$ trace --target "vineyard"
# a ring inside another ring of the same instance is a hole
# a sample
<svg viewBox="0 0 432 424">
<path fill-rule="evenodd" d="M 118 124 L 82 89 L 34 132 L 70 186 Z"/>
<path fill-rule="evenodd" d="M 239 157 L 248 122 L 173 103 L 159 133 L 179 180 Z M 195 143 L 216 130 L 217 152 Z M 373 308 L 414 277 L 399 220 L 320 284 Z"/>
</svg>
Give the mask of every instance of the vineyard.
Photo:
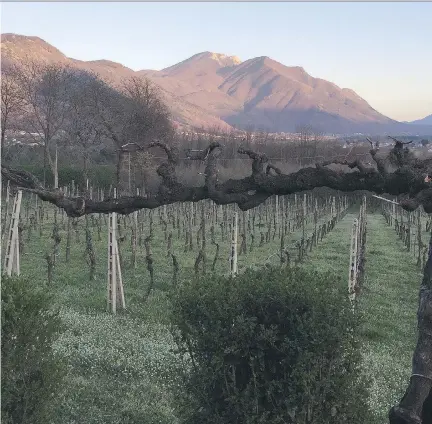
<svg viewBox="0 0 432 424">
<path fill-rule="evenodd" d="M 66 328 L 55 347 L 57 353 L 68 362 L 68 389 L 59 411 L 59 423 L 75 423 L 81 417 L 86 417 L 85 423 L 124 423 L 129 413 L 147 422 L 178 422 L 171 404 L 175 392 L 171 388 L 180 385 L 175 372 L 181 365 L 173 352 L 175 348 L 168 326 L 170 292 L 179 284 L 194 275 L 201 276 L 204 285 L 208 275 L 217 274 L 236 277 L 247 269 L 297 266 L 331 272 L 336 284 L 344 284 L 350 297 L 367 317 L 361 336 L 364 347 L 365 369 L 373 383 L 369 399 L 378 424 L 385 423 L 388 407 L 399 398 L 410 372 L 410 353 L 415 343 L 415 316 L 418 279 L 427 256 L 427 234 L 432 223 L 423 212 L 406 212 L 395 204 L 369 197 L 349 197 L 315 190 L 304 195 L 274 196 L 254 210 L 244 212 L 231 205 L 217 206 L 210 201 L 168 205 L 152 210 L 141 210 L 128 215 L 96 214 L 77 219 L 29 194 L 23 194 L 13 243 L 14 201 L 19 197 L 6 186 L 2 206 L 3 263 L 10 273 L 20 273 L 31 278 L 32 284 L 43 286 L 54 295 Z M 15 264 L 7 264 L 12 261 L 10 244 L 15 244 Z M 392 368 L 391 381 L 383 370 Z"/>
<path fill-rule="evenodd" d="M 1 420 L 6 424 L 421 424 L 432 423 L 432 159 L 425 128 L 391 120 L 380 114 L 348 89 L 325 88 L 326 80 L 306 80 L 304 68 L 289 69 L 265 56 L 242 63 L 227 56 L 207 52 L 160 71 L 135 71 L 109 60 L 83 61 L 70 59 L 38 37 L 3 33 L 6 55 L 2 71 L 0 220 L 1 224 L 2 330 Z"/>
<path fill-rule="evenodd" d="M 119 261 L 124 271 L 142 277 L 143 269 L 147 267 L 148 291 L 166 281 L 168 271 L 170 283 L 190 273 L 201 274 L 208 272 L 231 274 L 244 271 L 244 269 L 279 263 L 288 265 L 301 262 L 313 250 L 344 216 L 349 205 L 346 197 L 319 197 L 306 194 L 302 196 L 275 197 L 252 211 L 242 212 L 232 205 L 218 206 L 208 201 L 169 205 L 153 210 L 142 210 L 129 215 L 115 217 Z M 33 252 L 34 242 L 46 240 L 45 251 L 40 252 L 48 269 L 53 273 L 57 262 L 70 263 L 73 248 L 82 242 L 83 249 L 82 258 L 88 266 L 88 279 L 92 280 L 105 271 L 106 263 L 96 254 L 106 247 L 110 216 L 102 214 L 92 215 L 82 219 L 71 219 L 62 211 L 38 201 L 37 197 L 28 196 L 22 200 L 20 223 L 18 227 L 22 254 L 36 256 Z M 4 231 L 10 225 L 10 214 L 13 203 L 13 198 L 3 202 Z M 232 245 L 235 249 L 236 263 L 234 272 Z M 158 263 L 153 264 L 155 256 Z M 146 259 L 138 261 L 138 257 Z"/>
</svg>

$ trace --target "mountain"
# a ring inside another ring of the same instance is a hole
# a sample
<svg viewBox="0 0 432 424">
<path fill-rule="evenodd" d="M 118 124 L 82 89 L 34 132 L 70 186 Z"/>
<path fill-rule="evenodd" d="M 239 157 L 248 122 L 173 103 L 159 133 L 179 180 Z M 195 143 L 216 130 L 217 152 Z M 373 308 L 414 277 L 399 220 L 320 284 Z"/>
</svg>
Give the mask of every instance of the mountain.
<svg viewBox="0 0 432 424">
<path fill-rule="evenodd" d="M 234 56 L 227 56 L 223 54 L 208 52 L 204 52 L 195 55 L 190 58 L 172 66 L 162 70 L 160 74 L 167 76 L 176 78 L 204 90 L 211 90 L 223 83 L 225 70 L 233 69 L 242 62 L 240 59 Z"/>
<path fill-rule="evenodd" d="M 114 85 L 120 84 L 121 79 L 139 75 L 133 70 L 118 63 L 107 60 L 81 61 L 67 57 L 57 49 L 38 37 L 26 36 L 8 33 L 1 34 L 1 62 L 2 68 L 11 64 L 17 64 L 22 63 L 28 59 L 48 63 L 60 63 L 82 69 L 95 72 L 102 78 Z M 172 91 L 168 91 L 161 87 L 161 94 L 163 99 L 170 108 L 174 122 L 181 125 L 204 127 L 218 127 L 224 129 L 230 129 L 229 125 L 218 117 L 208 113 L 196 105 L 185 100 L 175 94 L 176 88 L 174 84 Z"/>
<path fill-rule="evenodd" d="M 420 125 L 432 125 L 432 114 L 431 114 L 422 119 L 412 121 L 408 122 L 411 124 Z"/>
<path fill-rule="evenodd" d="M 199 53 L 179 63 L 159 71 L 151 70 L 134 71 L 120 64 L 108 60 L 82 61 L 66 57 L 63 53 L 40 38 L 11 34 L 1 34 L 2 65 L 21 62 L 27 57 L 46 62 L 57 62 L 96 72 L 103 78 L 117 84 L 123 78 L 133 76 L 146 76 L 161 88 L 162 96 L 172 112 L 173 120 L 179 124 L 199 127 L 242 128 L 253 127 L 267 129 L 272 132 L 293 132 L 298 126 L 308 124 L 324 132 L 349 134 L 359 132 L 372 134 L 391 133 L 413 133 L 413 126 L 395 121 L 379 113 L 352 90 L 340 87 L 328 81 L 310 76 L 302 67 L 288 67 L 266 56 L 250 59 L 243 62 L 236 56 L 228 56 L 220 53 L 206 52 Z M 415 128 L 415 133 L 432 134 L 432 127 L 418 124 Z"/>
<path fill-rule="evenodd" d="M 363 130 L 367 124 L 391 124 L 395 122 L 377 112 L 351 90 L 341 89 L 335 85 L 324 80 L 311 77 L 302 67 L 287 67 L 267 57 L 260 57 L 242 62 L 236 57 L 208 52 L 203 52 L 173 66 L 159 71 L 142 71 L 143 75 L 150 77 L 158 84 L 169 91 L 174 90 L 173 81 L 182 81 L 181 87 L 176 88 L 177 95 L 216 116 L 233 126 L 243 128 L 251 126 L 268 128 L 275 132 L 286 131 L 294 131 L 297 126 L 303 124 L 310 124 L 328 132 L 357 132 Z"/>
</svg>

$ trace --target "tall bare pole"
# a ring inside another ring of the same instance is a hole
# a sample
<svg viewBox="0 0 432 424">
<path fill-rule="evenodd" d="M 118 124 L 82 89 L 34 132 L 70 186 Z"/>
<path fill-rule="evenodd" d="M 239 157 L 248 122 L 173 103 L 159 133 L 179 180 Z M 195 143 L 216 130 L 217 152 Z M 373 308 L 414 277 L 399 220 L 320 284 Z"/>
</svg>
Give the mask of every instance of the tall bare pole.
<svg viewBox="0 0 432 424">
<path fill-rule="evenodd" d="M 238 214 L 237 210 L 234 214 L 232 222 L 233 223 L 232 227 L 232 231 L 231 254 L 230 263 L 231 267 L 231 276 L 236 276 L 238 271 L 238 251 L 237 247 L 238 239 Z"/>
</svg>

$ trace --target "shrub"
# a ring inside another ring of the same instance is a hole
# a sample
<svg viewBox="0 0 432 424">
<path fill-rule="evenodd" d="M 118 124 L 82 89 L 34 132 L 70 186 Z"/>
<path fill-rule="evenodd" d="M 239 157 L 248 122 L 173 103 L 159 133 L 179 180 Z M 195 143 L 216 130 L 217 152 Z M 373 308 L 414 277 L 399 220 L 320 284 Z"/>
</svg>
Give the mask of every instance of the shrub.
<svg viewBox="0 0 432 424">
<path fill-rule="evenodd" d="M 88 172 L 90 182 L 94 187 L 108 189 L 115 181 L 115 167 L 108 165 L 92 165 Z M 84 179 L 83 172 L 80 167 L 72 166 L 59 166 L 58 173 L 59 171 L 59 186 L 61 187 L 71 184 L 72 180 L 84 190 L 86 183 Z M 26 170 L 34 175 L 42 182 L 44 173 L 43 166 L 37 165 L 21 165 L 20 169 Z M 52 186 L 54 182 L 53 176 L 50 170 L 47 167 L 46 174 L 46 183 L 48 186 Z"/>
<path fill-rule="evenodd" d="M 185 376 L 185 393 L 180 404 L 184 421 L 191 424 L 272 423 L 304 424 L 308 423 L 357 424 L 368 422 L 367 383 L 361 371 L 359 345 L 355 336 L 359 320 L 352 311 L 345 286 L 330 276 L 296 269 L 290 270 L 267 269 L 256 272 L 248 272 L 234 279 L 213 277 L 204 282 L 195 280 L 184 283 L 173 297 L 173 331 L 178 347 L 178 352 L 190 364 L 189 371 Z"/>
<path fill-rule="evenodd" d="M 63 375 L 63 368 L 60 362 L 54 357 L 51 346 L 59 331 L 61 323 L 57 312 L 52 310 L 50 297 L 43 290 L 33 288 L 30 280 L 2 277 L 1 287 L 2 327 L 1 342 L 2 367 L 1 378 L 1 413 L 2 423 L 38 424 L 42 423 L 47 424 L 52 414 L 55 400 L 60 388 Z"/>
</svg>

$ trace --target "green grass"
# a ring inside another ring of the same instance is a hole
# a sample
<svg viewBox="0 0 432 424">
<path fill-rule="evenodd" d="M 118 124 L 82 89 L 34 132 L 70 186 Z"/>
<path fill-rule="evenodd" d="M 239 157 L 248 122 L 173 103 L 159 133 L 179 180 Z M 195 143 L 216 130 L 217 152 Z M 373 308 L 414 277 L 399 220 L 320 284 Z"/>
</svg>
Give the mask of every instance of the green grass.
<svg viewBox="0 0 432 424">
<path fill-rule="evenodd" d="M 88 267 L 84 254 L 85 245 L 84 220 L 80 218 L 78 242 L 73 232 L 70 263 L 65 263 L 66 219 L 58 218 L 62 240 L 52 285 L 47 287 L 62 309 L 62 316 L 67 328 L 56 344 L 56 351 L 67 361 L 69 369 L 64 397 L 59 404 L 58 424 L 137 423 L 177 423 L 177 412 L 172 408 L 175 390 L 182 383 L 175 378 L 181 365 L 172 351 L 175 347 L 168 328 L 169 304 L 167 292 L 172 285 L 172 267 L 156 211 L 154 217 L 154 238 L 152 242 L 156 285 L 150 297 L 145 303 L 144 298 L 149 282 L 144 246 L 138 247 L 136 270 L 130 266 L 130 229 L 124 230 L 129 236 L 119 245 L 125 262 L 122 269 L 127 310 L 114 316 L 106 312 L 107 224 L 102 224 L 101 240 L 98 240 L 96 226 L 91 230 L 97 257 L 97 273 L 95 281 L 88 281 Z M 416 336 L 415 332 L 419 273 L 392 229 L 386 226 L 383 217 L 369 214 L 366 278 L 360 304 L 366 318 L 366 324 L 361 335 L 364 342 L 365 368 L 372 378 L 371 405 L 376 414 L 376 422 L 367 424 L 383 424 L 388 410 L 400 397 L 410 373 L 411 358 Z M 336 283 L 347 285 L 351 224 L 356 214 L 348 214 L 308 257 L 302 266 L 333 273 Z M 53 209 L 49 210 L 50 217 L 44 222 L 42 236 L 35 230 L 27 243 L 27 228 L 23 233 L 25 248 L 21 260 L 21 272 L 33 278 L 34 284 L 46 285 L 47 276 L 45 256 L 52 248 Z M 268 263 L 278 266 L 279 237 L 259 248 L 259 229 L 255 236 L 255 249 L 239 257 L 239 269 L 254 265 Z M 184 252 L 184 239 L 177 239 L 177 230 L 169 228 L 173 235 L 173 249 L 178 258 L 181 270 L 180 279 L 191 276 L 197 252 L 195 227 L 193 252 Z M 216 227 L 216 238 L 221 247 L 216 273 L 228 273 L 230 240 L 220 241 L 220 229 Z M 208 271 L 213 260 L 215 248 L 211 243 L 207 225 Z M 287 236 L 286 244 L 293 245 L 301 236 L 301 229 Z M 309 222 L 306 230 L 309 234 L 314 224 Z M 148 234 L 148 222 L 143 233 Z M 295 256 L 295 246 L 291 252 Z"/>
<path fill-rule="evenodd" d="M 320 248 L 315 250 L 309 255 L 308 260 L 303 266 L 308 268 L 312 268 L 322 272 L 330 272 L 335 276 L 335 280 L 342 279 L 342 284 L 346 284 L 348 294 L 348 285 L 347 281 L 348 277 L 349 252 L 352 222 L 358 214 L 348 213 L 341 222 L 339 222 L 333 231 L 329 233 L 325 239 L 320 243 Z"/>
<path fill-rule="evenodd" d="M 402 398 L 411 374 L 411 364 L 413 351 L 416 343 L 417 333 L 416 327 L 417 323 L 418 290 L 422 275 L 412 258 L 392 228 L 387 226 L 383 217 L 378 214 L 368 214 L 367 223 L 366 275 L 363 290 L 360 297 L 359 307 L 364 318 L 365 324 L 361 336 L 364 352 L 364 367 L 371 380 L 370 403 L 376 421 L 367 424 L 384 424 L 388 422 L 387 416 L 390 408 Z M 326 238 L 318 249 L 313 252 L 303 266 L 331 273 L 345 284 L 348 276 L 349 249 L 351 225 L 356 214 L 348 214 Z"/>
<path fill-rule="evenodd" d="M 387 416 L 389 408 L 400 400 L 407 386 L 411 372 L 411 362 L 417 334 L 416 327 L 417 322 L 416 317 L 419 287 L 422 275 L 392 228 L 387 226 L 383 217 L 378 215 L 368 215 L 366 267 L 366 276 L 359 306 L 366 318 L 366 324 L 361 335 L 364 342 L 364 354 L 365 368 L 368 372 L 372 382 L 370 401 L 372 408 L 376 416 L 376 424 L 383 424 L 388 421 Z"/>
<path fill-rule="evenodd" d="M 23 233 L 24 247 L 21 257 L 21 273 L 32 277 L 34 284 L 43 285 L 54 295 L 57 304 L 61 306 L 61 316 L 67 328 L 55 345 L 56 352 L 69 364 L 65 392 L 58 411 L 58 423 L 112 424 L 117 423 L 177 423 L 176 411 L 172 408 L 175 388 L 181 384 L 175 377 L 181 364 L 173 352 L 175 346 L 168 327 L 169 305 L 167 293 L 172 285 L 172 261 L 167 255 L 166 242 L 159 222 L 158 211 L 154 212 L 154 236 L 152 244 L 155 272 L 155 287 L 149 299 L 144 301 L 150 277 L 146 268 L 144 245 L 137 247 L 137 266 L 134 270 L 130 265 L 131 250 L 130 239 L 130 216 L 120 222 L 127 238 L 119 244 L 124 263 L 122 270 L 127 311 L 121 311 L 115 316 L 106 312 L 107 280 L 107 225 L 103 221 L 100 241 L 96 225 L 91 227 L 97 262 L 96 281 L 89 281 L 89 271 L 85 256 L 85 219 L 79 219 L 78 228 L 79 240 L 72 230 L 70 262 L 66 263 L 65 258 L 67 218 L 58 215 L 57 219 L 60 229 L 61 243 L 52 284 L 47 286 L 47 267 L 45 254 L 52 251 L 53 207 L 43 205 L 49 216 L 43 220 L 41 236 L 39 229 L 32 230 L 29 238 L 26 222 L 27 204 L 24 199 L 22 216 L 25 226 Z M 259 231 L 258 227 L 253 251 L 239 257 L 239 269 L 267 262 L 278 264 L 279 236 L 259 248 Z M 198 252 L 196 239 L 197 225 L 194 229 L 194 251 L 184 252 L 184 238 L 177 238 L 177 230 L 170 225 L 167 230 L 173 232 L 173 250 L 178 258 L 181 270 L 180 278 L 188 278 L 194 271 L 193 265 Z M 219 273 L 229 273 L 230 236 L 221 241 L 220 228 L 215 227 L 216 239 L 220 244 L 220 257 L 215 270 Z M 207 225 L 208 271 L 213 260 L 215 248 L 210 242 L 210 229 Z M 300 238 L 302 230 L 298 229 L 286 238 L 286 244 L 294 245 Z M 141 216 L 139 221 L 144 220 L 144 236 L 149 234 L 148 218 Z M 310 221 L 306 227 L 307 234 L 311 232 L 314 224 Z"/>
</svg>

